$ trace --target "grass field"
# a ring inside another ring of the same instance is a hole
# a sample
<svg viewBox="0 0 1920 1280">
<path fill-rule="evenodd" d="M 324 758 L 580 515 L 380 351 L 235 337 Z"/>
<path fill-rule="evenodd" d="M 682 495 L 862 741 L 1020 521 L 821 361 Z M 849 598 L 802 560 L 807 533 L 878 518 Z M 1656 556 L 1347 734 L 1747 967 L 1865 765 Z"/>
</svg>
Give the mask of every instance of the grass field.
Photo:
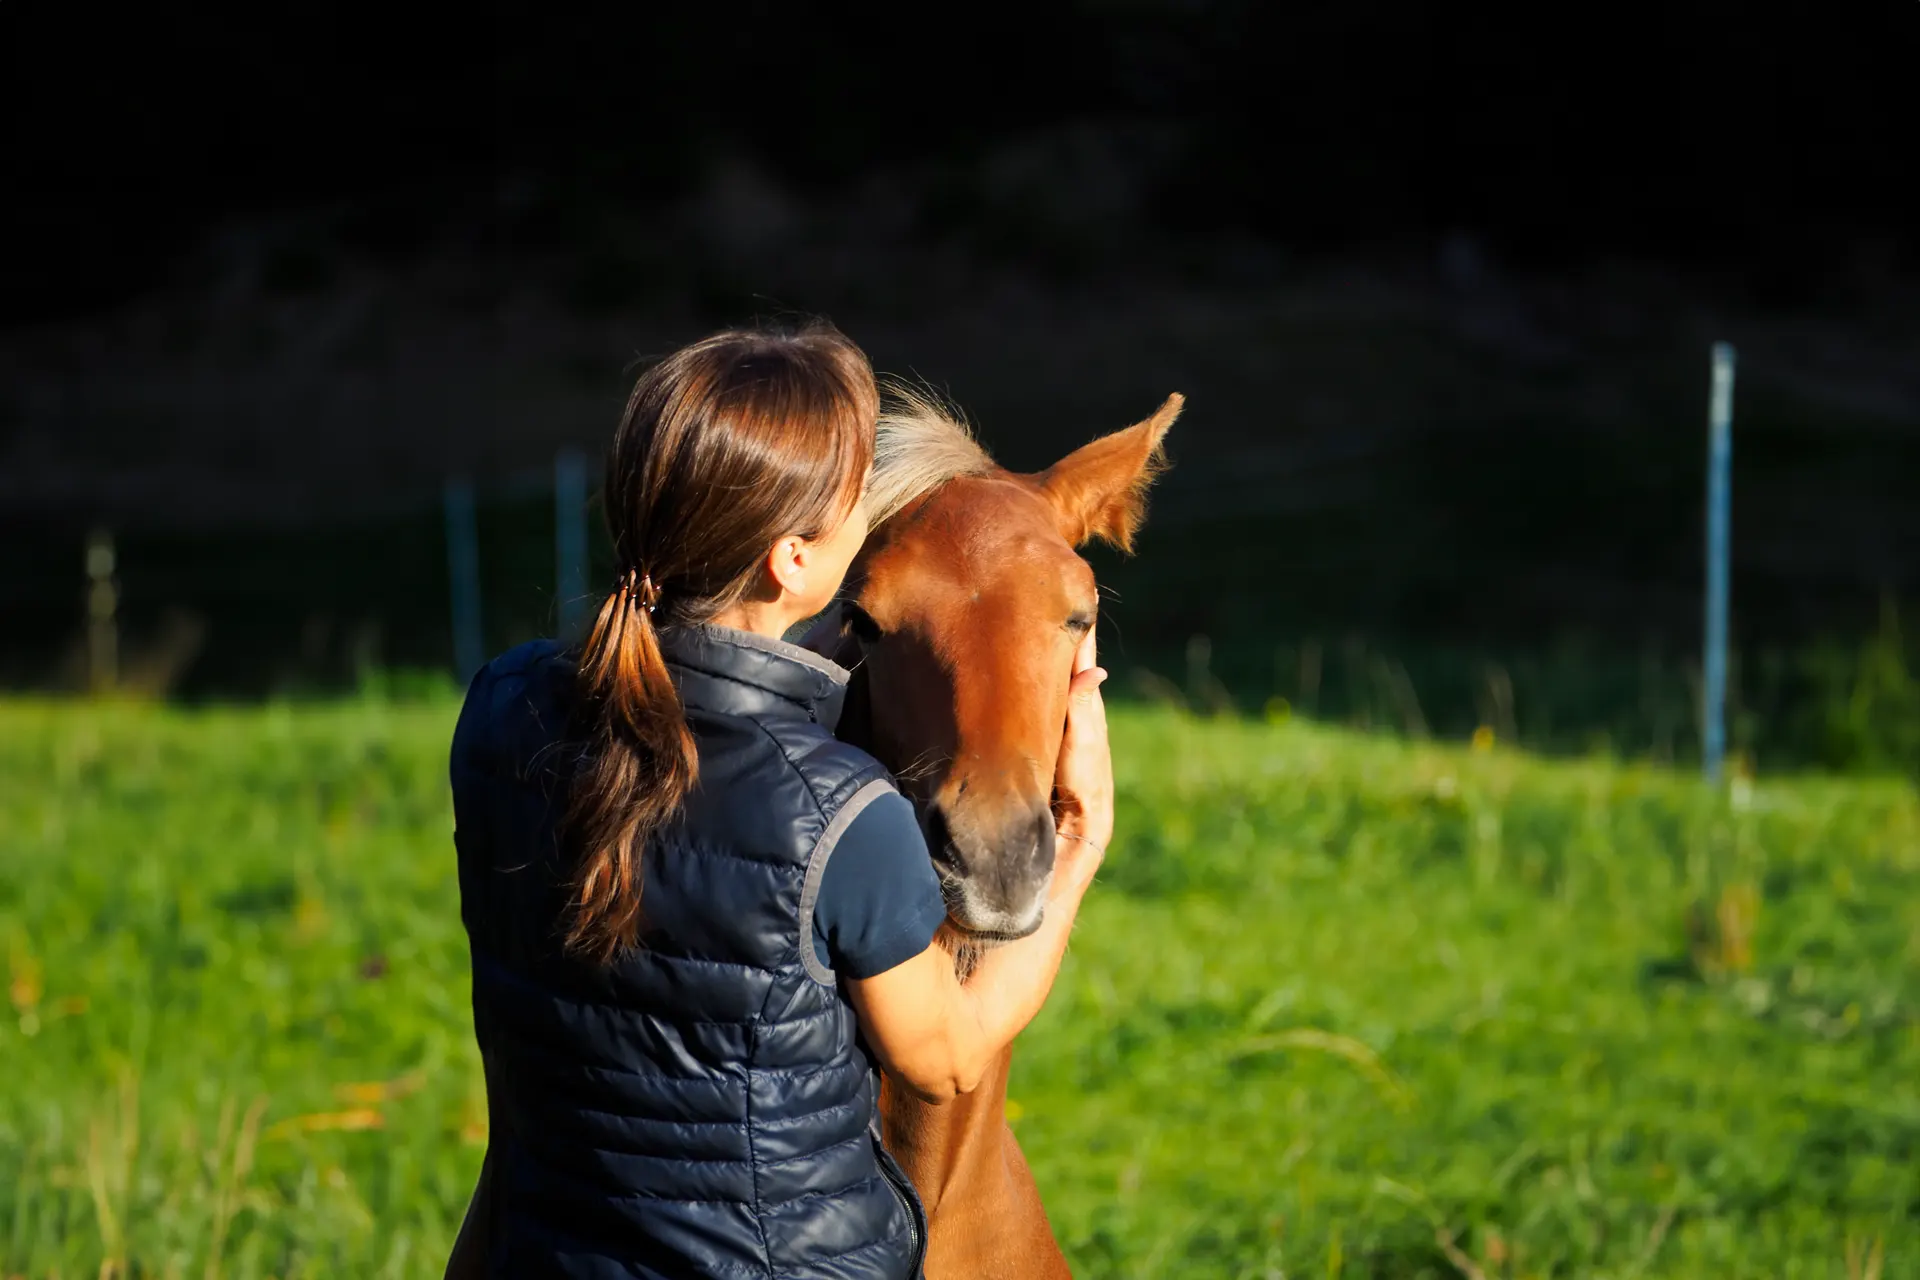
<svg viewBox="0 0 1920 1280">
<path fill-rule="evenodd" d="M 1920 1276 L 1920 800 L 1906 783 L 1761 780 L 1714 798 L 1688 779 L 1606 761 L 1544 763 L 1503 751 L 1411 746 L 1298 724 L 1264 725 L 1121 707 L 1114 714 L 1122 831 L 1050 1004 L 1020 1044 L 1011 1109 L 1062 1240 L 1082 1277 Z M 454 708 L 363 703 L 208 711 L 0 702 L 0 1081 L 0 1277 L 436 1275 L 478 1162 L 486 1124 L 469 1018 L 442 759 Z"/>
</svg>

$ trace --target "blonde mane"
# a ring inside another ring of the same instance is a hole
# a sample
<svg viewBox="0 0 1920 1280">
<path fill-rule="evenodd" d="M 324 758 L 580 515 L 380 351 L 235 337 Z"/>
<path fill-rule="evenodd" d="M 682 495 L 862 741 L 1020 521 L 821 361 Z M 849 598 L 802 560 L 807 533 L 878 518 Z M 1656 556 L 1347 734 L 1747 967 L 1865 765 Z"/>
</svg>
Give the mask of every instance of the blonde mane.
<svg viewBox="0 0 1920 1280">
<path fill-rule="evenodd" d="M 925 388 L 890 379 L 884 386 L 883 410 L 879 419 L 874 460 L 867 490 L 869 524 L 876 528 L 914 500 L 957 476 L 985 474 L 997 466 L 974 438 L 961 415 Z"/>
</svg>

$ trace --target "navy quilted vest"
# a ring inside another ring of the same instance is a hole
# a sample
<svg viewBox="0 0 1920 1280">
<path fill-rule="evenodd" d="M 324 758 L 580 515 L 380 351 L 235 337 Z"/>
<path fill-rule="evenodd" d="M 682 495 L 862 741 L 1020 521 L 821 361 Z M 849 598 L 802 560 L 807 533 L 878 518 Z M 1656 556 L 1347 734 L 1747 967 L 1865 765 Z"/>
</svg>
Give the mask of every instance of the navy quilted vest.
<svg viewBox="0 0 1920 1280">
<path fill-rule="evenodd" d="M 640 947 L 605 969 L 572 959 L 559 949 L 569 860 L 555 832 L 571 762 L 566 739 L 574 667 L 556 642 L 532 642 L 499 657 L 475 677 L 454 736 L 452 764 L 463 918 L 471 941 L 474 1017 L 493 1104 L 492 1274 L 513 1277 L 905 1278 L 917 1275 L 926 1221 L 910 1186 L 877 1141 L 875 1070 L 851 1008 L 813 953 L 811 907 L 828 853 L 853 814 L 892 784 L 873 758 L 832 738 L 846 673 L 812 654 L 744 633 L 712 627 L 665 631 L 662 639 L 699 751 L 700 779 L 680 818 L 650 843 L 643 862 L 646 928 Z"/>
</svg>

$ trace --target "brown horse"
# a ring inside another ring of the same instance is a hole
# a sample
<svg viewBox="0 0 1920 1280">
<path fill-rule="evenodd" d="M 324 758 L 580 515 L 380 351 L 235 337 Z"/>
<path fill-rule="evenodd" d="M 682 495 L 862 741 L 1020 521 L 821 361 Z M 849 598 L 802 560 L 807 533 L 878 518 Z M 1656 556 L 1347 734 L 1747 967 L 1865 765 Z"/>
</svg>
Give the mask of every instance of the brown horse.
<svg viewBox="0 0 1920 1280">
<path fill-rule="evenodd" d="M 904 393 L 882 421 L 869 501 L 876 527 L 848 576 L 843 605 L 825 615 L 806 642 L 855 669 L 841 731 L 890 766 L 918 808 L 950 911 L 940 939 L 964 975 L 977 951 L 1038 928 L 1052 869 L 1052 776 L 1062 737 L 1072 653 L 1098 611 L 1094 574 L 1074 549 L 1096 537 L 1128 551 L 1144 512 L 1144 490 L 1163 465 L 1161 441 L 1184 404 L 1175 394 L 1147 421 L 1091 442 L 1040 474 L 1015 474 L 995 465 L 960 423 L 923 397 Z M 881 1104 L 884 1141 L 914 1182 L 929 1212 L 927 1280 L 1027 1280 L 1070 1276 L 1025 1160 L 1005 1119 L 1010 1049 L 973 1092 L 936 1105 L 884 1083 Z"/>
</svg>

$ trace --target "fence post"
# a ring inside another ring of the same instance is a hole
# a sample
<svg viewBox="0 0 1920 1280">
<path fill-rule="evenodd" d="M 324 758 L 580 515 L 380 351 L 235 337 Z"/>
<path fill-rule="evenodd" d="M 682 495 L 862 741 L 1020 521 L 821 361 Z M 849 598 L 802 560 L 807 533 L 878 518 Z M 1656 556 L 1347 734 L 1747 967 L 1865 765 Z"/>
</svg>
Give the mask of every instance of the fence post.
<svg viewBox="0 0 1920 1280">
<path fill-rule="evenodd" d="M 463 683 L 471 678 L 483 663 L 477 518 L 473 485 L 467 477 L 452 477 L 445 482 L 444 501 L 449 577 L 451 623 L 456 674 Z"/>
<path fill-rule="evenodd" d="M 1726 744 L 1725 717 L 1727 666 L 1730 535 L 1730 474 L 1732 397 L 1735 357 L 1733 346 L 1719 341 L 1712 347 L 1712 375 L 1709 420 L 1705 613 L 1703 669 L 1704 675 L 1702 730 L 1703 771 L 1708 783 L 1717 784 L 1721 778 Z"/>
<path fill-rule="evenodd" d="M 588 524 L 587 513 L 587 462 L 581 451 L 569 447 L 556 455 L 554 467 L 554 494 L 557 624 L 559 636 L 568 641 L 577 640 L 584 630 L 587 601 Z"/>
<path fill-rule="evenodd" d="M 111 532 L 98 528 L 90 535 L 86 550 L 85 565 L 89 583 L 87 601 L 88 623 L 88 664 L 89 686 L 94 695 L 111 693 L 118 683 L 118 627 L 117 623 L 118 587 L 115 580 L 116 554 Z"/>
</svg>

